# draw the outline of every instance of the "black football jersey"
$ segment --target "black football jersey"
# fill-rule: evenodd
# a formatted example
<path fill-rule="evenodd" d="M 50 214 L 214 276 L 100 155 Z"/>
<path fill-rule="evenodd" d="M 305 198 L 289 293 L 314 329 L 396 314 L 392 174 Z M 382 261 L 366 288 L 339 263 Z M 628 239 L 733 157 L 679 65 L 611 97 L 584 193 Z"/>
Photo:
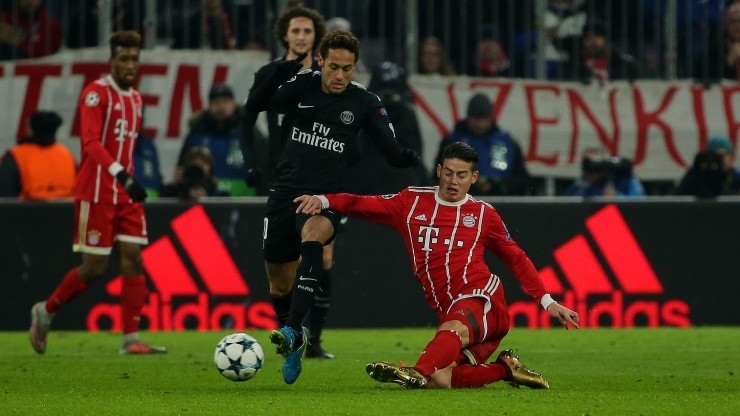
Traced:
<path fill-rule="evenodd" d="M 396 139 L 393 127 L 381 100 L 358 83 L 352 81 L 344 92 L 337 94 L 324 93 L 321 88 L 321 71 L 304 70 L 280 86 L 274 95 L 270 104 L 271 108 L 285 115 L 281 132 L 285 137 L 286 143 L 276 169 L 272 190 L 275 195 L 290 196 L 305 193 L 328 193 L 340 191 L 348 158 L 357 144 L 358 131 L 363 127 L 381 151 L 389 159 L 398 157 L 402 150 Z"/>

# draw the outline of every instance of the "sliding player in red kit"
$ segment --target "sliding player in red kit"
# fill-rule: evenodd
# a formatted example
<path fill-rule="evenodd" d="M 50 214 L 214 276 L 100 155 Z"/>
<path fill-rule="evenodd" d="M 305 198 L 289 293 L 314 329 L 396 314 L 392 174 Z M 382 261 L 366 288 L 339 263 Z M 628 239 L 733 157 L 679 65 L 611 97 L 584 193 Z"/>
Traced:
<path fill-rule="evenodd" d="M 148 295 L 141 257 L 141 246 L 148 243 L 144 208 L 142 203 L 146 198 L 146 191 L 133 177 L 133 153 L 142 122 L 142 97 L 133 87 L 139 67 L 141 36 L 135 31 L 114 32 L 110 39 L 110 74 L 86 86 L 82 93 L 79 108 L 81 123 L 81 159 L 75 191 L 75 231 L 73 237 L 73 251 L 82 252 L 82 264 L 69 271 L 48 299 L 34 305 L 31 312 L 30 342 L 39 355 L 45 352 L 52 318 L 58 309 L 69 302 L 105 273 L 114 242 L 118 242 L 122 275 L 121 304 L 121 315 L 123 338 L 119 353 L 124 354 L 142 354 L 165 353 L 166 348 L 149 345 L 138 338 L 140 313 Z"/>
<path fill-rule="evenodd" d="M 481 387 L 495 381 L 504 380 L 514 385 L 523 385 L 533 388 L 548 388 L 549 384 L 540 374 L 525 367 L 511 350 L 503 350 L 494 362 L 486 363 L 509 330 L 510 318 L 500 279 L 490 271 L 484 259 L 484 250 L 488 249 L 503 261 L 527 293 L 539 302 L 552 316 L 564 324 L 578 327 L 578 314 L 554 301 L 546 291 L 533 264 L 525 253 L 511 237 L 497 211 L 489 204 L 473 198 L 466 193 L 479 176 L 476 168 L 478 157 L 473 148 L 460 142 L 447 145 L 437 168 L 439 187 L 410 187 L 397 194 L 381 196 L 361 196 L 349 194 L 305 195 L 297 198 L 299 212 L 315 214 L 324 209 L 334 210 L 352 217 L 361 218 L 396 229 L 404 239 L 416 277 L 422 285 L 428 304 L 438 315 L 440 322 L 436 335 L 426 347 L 414 367 L 398 366 L 385 362 L 372 362 L 365 367 L 368 374 L 377 381 L 397 383 L 410 388 L 434 387 L 441 388 Z"/>

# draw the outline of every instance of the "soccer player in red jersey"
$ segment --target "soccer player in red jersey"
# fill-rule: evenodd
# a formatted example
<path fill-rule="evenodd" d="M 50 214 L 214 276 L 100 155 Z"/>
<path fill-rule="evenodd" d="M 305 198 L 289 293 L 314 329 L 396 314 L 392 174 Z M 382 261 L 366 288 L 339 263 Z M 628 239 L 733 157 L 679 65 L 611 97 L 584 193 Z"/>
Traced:
<path fill-rule="evenodd" d="M 141 36 L 135 31 L 114 32 L 110 39 L 110 74 L 87 85 L 82 92 L 79 107 L 81 122 L 81 159 L 75 191 L 75 230 L 73 238 L 73 251 L 82 252 L 82 264 L 69 271 L 48 299 L 35 304 L 31 311 L 30 341 L 35 351 L 42 355 L 45 351 L 52 318 L 58 309 L 69 302 L 105 273 L 114 242 L 118 242 L 123 280 L 121 292 L 121 311 L 123 338 L 119 353 L 124 354 L 142 354 L 165 353 L 165 348 L 150 345 L 140 340 L 138 331 L 141 310 L 148 296 L 141 256 L 141 246 L 148 243 L 145 215 L 142 203 L 146 198 L 146 191 L 133 177 L 133 153 L 142 122 L 142 97 L 133 87 L 140 65 Z"/>
<path fill-rule="evenodd" d="M 304 195 L 297 198 L 299 212 L 313 215 L 327 209 L 388 226 L 397 230 L 403 238 L 416 276 L 423 288 L 428 305 L 438 314 L 440 322 L 435 336 L 428 344 L 413 367 L 399 366 L 384 362 L 372 362 L 365 367 L 368 374 L 377 381 L 397 383 L 410 388 L 432 387 L 443 388 L 481 387 L 495 381 L 504 380 L 514 385 L 523 385 L 533 388 L 548 388 L 549 384 L 540 374 L 525 367 L 511 350 L 503 350 L 494 362 L 486 363 L 509 330 L 510 318 L 500 279 L 490 271 L 484 259 L 485 248 L 499 257 L 520 283 L 524 291 L 538 301 L 552 317 L 564 324 L 578 328 L 578 314 L 554 301 L 547 292 L 533 264 L 509 233 L 495 208 L 470 196 L 467 192 L 478 177 L 477 165 L 478 157 L 474 149 L 466 144 L 456 141 L 445 148 L 436 170 L 439 181 L 438 187 L 409 187 L 397 194 L 380 196 L 362 196 L 350 194 Z"/>

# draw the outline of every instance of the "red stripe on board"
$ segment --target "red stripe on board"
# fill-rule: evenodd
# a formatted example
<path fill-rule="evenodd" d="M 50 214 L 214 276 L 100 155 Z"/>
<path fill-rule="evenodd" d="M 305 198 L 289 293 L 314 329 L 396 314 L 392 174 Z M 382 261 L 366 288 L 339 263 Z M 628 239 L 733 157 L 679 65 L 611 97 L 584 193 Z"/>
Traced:
<path fill-rule="evenodd" d="M 172 221 L 172 227 L 179 240 L 207 287 L 209 292 L 214 295 L 236 295 L 241 296 L 248 295 L 250 291 L 219 235 L 216 231 L 202 206 L 196 205 Z"/>
<path fill-rule="evenodd" d="M 618 281 L 626 293 L 643 293 L 656 294 L 663 293 L 663 287 L 649 263 L 645 255 L 618 209 L 615 205 L 608 205 L 587 219 L 586 225 Z"/>
<path fill-rule="evenodd" d="M 571 286 L 578 297 L 584 297 L 590 294 L 604 294 L 611 293 L 613 289 L 605 273 L 601 267 L 595 255 L 582 235 L 578 235 L 567 242 L 555 250 L 553 254 L 561 269 L 564 273 Z"/>

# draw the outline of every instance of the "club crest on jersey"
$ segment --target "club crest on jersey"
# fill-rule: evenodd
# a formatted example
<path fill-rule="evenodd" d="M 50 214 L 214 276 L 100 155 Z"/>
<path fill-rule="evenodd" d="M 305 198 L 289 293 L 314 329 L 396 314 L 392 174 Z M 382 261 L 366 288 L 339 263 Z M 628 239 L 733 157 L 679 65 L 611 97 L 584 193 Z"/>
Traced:
<path fill-rule="evenodd" d="M 85 104 L 89 107 L 93 107 L 99 104 L 100 100 L 98 93 L 94 91 L 91 91 L 86 95 L 85 100 Z"/>
<path fill-rule="evenodd" d="M 476 217 L 472 214 L 465 214 L 463 217 L 462 221 L 464 226 L 470 228 L 474 227 L 476 224 Z"/>
<path fill-rule="evenodd" d="M 89 230 L 87 234 L 87 241 L 89 245 L 93 245 L 94 246 L 100 243 L 101 232 L 97 230 Z"/>
<path fill-rule="evenodd" d="M 343 123 L 348 125 L 352 123 L 354 120 L 354 114 L 349 111 L 345 111 L 341 113 L 340 118 Z"/>
<path fill-rule="evenodd" d="M 381 107 L 379 111 L 379 114 L 382 116 L 388 116 L 388 114 L 386 109 Z"/>

